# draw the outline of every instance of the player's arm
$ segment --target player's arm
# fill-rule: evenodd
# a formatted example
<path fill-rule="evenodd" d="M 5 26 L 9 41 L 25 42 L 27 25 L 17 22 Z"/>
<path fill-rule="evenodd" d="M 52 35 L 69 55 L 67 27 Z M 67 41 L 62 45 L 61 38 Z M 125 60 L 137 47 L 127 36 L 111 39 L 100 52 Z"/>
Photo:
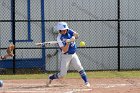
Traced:
<path fill-rule="evenodd" d="M 78 33 L 74 31 L 73 35 L 75 38 L 76 40 L 79 36 L 79 34 Z"/>
<path fill-rule="evenodd" d="M 72 38 L 71 37 L 70 42 L 74 42 L 78 37 L 78 33 L 76 32 L 74 32 Z"/>
<path fill-rule="evenodd" d="M 69 43 L 66 43 L 66 45 L 62 47 L 61 48 L 63 53 L 66 53 L 68 51 L 69 47 Z"/>
<path fill-rule="evenodd" d="M 72 33 L 72 35 L 71 39 L 67 39 L 66 42 L 74 42 L 75 40 L 76 39 L 77 39 L 79 35 L 78 34 L 78 33 L 74 31 L 70 32 Z"/>
<path fill-rule="evenodd" d="M 61 35 L 58 35 L 57 40 L 59 43 L 58 44 L 64 54 L 65 53 L 68 51 L 69 47 L 69 43 L 65 41 L 64 42 L 59 42 L 61 41 L 60 36 Z M 63 43 L 65 42 L 66 44 Z"/>

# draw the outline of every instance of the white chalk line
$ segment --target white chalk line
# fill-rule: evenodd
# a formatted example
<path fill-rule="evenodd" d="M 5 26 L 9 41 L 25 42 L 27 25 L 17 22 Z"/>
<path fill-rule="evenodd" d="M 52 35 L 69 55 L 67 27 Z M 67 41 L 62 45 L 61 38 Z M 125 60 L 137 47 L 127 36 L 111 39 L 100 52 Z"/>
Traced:
<path fill-rule="evenodd" d="M 63 92 L 66 93 L 71 93 L 80 92 L 91 91 L 93 89 L 73 89 L 67 92 Z"/>
<path fill-rule="evenodd" d="M 16 91 L 12 90 L 14 91 L 2 91 L 5 93 L 5 92 L 8 93 L 13 93 L 11 92 L 16 93 L 37 93 L 41 92 L 42 93 L 46 93 L 46 91 L 18 91 L 14 90 Z"/>
<path fill-rule="evenodd" d="M 46 91 L 18 91 L 14 90 L 16 91 L 13 90 L 11 91 L 4 91 L 2 92 L 12 93 L 12 92 L 16 93 L 14 92 L 19 93 L 40 93 L 38 92 L 42 93 L 46 93 Z M 91 91 L 93 89 L 76 89 L 71 91 L 65 92 L 63 93 L 71 93 L 80 92 Z"/>
<path fill-rule="evenodd" d="M 46 90 L 40 90 L 42 91 L 38 90 L 39 91 L 35 90 L 32 91 L 30 90 L 31 91 L 27 90 L 28 91 L 22 90 L 3 90 L 3 92 L 10 93 L 14 92 L 23 93 L 23 92 L 26 93 L 36 93 L 40 92 L 43 93 L 47 93 L 45 92 L 49 90 L 50 89 Z M 67 92 L 62 92 L 65 93 L 71 93 L 80 92 L 91 91 L 93 89 L 80 89 L 76 88 L 78 89 L 67 89 Z M 53 91 L 53 88 L 49 88 L 52 89 Z"/>
<path fill-rule="evenodd" d="M 133 86 L 135 85 L 140 86 L 140 83 L 136 83 L 138 84 L 95 84 L 95 87 L 93 88 L 107 88 L 120 87 Z"/>

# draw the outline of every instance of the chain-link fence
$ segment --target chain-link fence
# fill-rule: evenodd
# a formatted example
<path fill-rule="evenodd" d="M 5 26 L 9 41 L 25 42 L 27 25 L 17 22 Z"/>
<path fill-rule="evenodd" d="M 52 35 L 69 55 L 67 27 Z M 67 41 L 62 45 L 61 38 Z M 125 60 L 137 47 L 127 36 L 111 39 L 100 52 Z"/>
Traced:
<path fill-rule="evenodd" d="M 17 73 L 21 68 L 26 74 L 26 69 L 31 69 L 31 71 L 28 70 L 27 73 L 34 73 L 38 68 L 41 72 L 44 71 L 57 71 L 60 66 L 60 51 L 58 48 L 58 46 L 52 45 L 45 47 L 39 47 L 35 46 L 36 41 L 37 42 L 51 41 L 56 40 L 57 34 L 53 31 L 56 31 L 53 29 L 55 24 L 60 21 L 64 21 L 68 23 L 69 27 L 70 28 L 78 32 L 80 36 L 79 37 L 76 42 L 78 47 L 77 54 L 78 54 L 82 64 L 86 70 L 136 70 L 140 69 L 139 55 L 140 53 L 140 18 L 139 6 L 140 0 L 0 0 L 0 41 L 0 45 L 1 49 L 0 54 L 4 56 L 6 47 L 11 43 L 15 44 L 16 48 L 14 51 L 15 55 L 13 58 L 9 58 L 5 60 L 0 60 L 0 68 L 12 69 L 13 73 Z M 80 41 L 86 41 L 86 47 L 83 48 L 78 46 Z M 73 70 L 73 67 L 70 67 L 70 70 Z"/>

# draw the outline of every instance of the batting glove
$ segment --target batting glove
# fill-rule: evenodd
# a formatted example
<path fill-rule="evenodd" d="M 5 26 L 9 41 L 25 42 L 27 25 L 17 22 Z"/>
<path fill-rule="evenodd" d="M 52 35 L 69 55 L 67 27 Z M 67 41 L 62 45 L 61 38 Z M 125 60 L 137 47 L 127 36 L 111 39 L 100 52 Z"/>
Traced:
<path fill-rule="evenodd" d="M 65 39 L 67 40 L 64 42 L 68 43 L 72 41 L 70 39 Z"/>

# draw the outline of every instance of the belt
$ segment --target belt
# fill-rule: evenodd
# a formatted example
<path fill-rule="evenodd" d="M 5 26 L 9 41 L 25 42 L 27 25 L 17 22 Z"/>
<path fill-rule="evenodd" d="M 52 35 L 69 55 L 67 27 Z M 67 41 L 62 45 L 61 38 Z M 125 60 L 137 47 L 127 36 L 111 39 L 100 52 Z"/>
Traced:
<path fill-rule="evenodd" d="M 75 53 L 73 53 L 63 53 L 66 55 L 71 55 Z"/>

